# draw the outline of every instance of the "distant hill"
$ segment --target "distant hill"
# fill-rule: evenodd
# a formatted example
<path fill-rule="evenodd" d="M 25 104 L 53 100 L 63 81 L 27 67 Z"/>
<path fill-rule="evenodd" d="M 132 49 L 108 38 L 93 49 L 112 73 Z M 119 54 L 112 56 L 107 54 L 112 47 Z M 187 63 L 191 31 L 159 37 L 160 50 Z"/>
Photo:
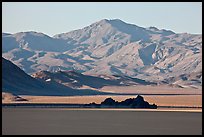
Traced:
<path fill-rule="evenodd" d="M 138 85 L 156 85 L 156 83 L 146 81 L 141 79 L 133 78 L 127 76 L 111 75 L 94 75 L 96 76 L 85 75 L 75 71 L 61 71 L 55 72 L 42 71 L 32 74 L 32 77 L 41 80 L 45 82 L 51 82 L 53 81 L 63 85 L 66 86 L 73 88 L 79 88 L 85 86 L 87 86 L 91 88 L 95 88 L 97 89 L 101 88 L 105 86 L 119 86 Z"/>
<path fill-rule="evenodd" d="M 105 93 L 92 90 L 78 90 L 67 87 L 62 85 L 55 82 L 48 83 L 41 81 L 38 80 L 28 75 L 23 71 L 15 65 L 9 61 L 3 58 L 2 59 L 2 92 L 6 92 L 11 93 L 15 95 L 56 95 L 60 96 L 69 95 L 94 95 L 105 94 Z"/>

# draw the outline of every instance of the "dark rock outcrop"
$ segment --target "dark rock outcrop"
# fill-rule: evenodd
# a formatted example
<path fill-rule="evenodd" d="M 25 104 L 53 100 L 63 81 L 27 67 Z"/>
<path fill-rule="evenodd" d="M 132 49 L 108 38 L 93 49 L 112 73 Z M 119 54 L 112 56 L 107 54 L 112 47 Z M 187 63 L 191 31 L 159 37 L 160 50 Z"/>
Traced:
<path fill-rule="evenodd" d="M 101 101 L 101 105 L 110 106 L 112 106 L 117 105 L 116 101 L 111 98 L 106 98 L 102 103 Z"/>
<path fill-rule="evenodd" d="M 111 98 L 107 98 L 102 102 L 100 103 L 102 104 L 97 104 L 93 102 L 94 103 L 87 104 L 84 106 L 89 107 L 93 107 L 108 108 L 145 108 L 156 109 L 157 107 L 157 105 L 153 104 L 152 105 L 150 104 L 146 101 L 144 99 L 142 96 L 139 95 L 135 98 L 130 98 L 120 102 L 116 101 L 115 100 Z"/>

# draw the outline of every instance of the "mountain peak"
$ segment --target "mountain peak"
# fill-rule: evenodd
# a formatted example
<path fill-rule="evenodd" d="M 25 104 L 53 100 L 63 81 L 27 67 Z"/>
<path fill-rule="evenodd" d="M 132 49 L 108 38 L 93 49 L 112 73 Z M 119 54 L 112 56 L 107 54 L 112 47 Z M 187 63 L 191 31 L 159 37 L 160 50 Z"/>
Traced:
<path fill-rule="evenodd" d="M 42 37 L 47 36 L 48 37 L 50 37 L 45 34 L 40 32 L 32 31 L 27 31 L 25 32 L 19 32 L 14 34 L 14 36 L 23 36 L 30 35 Z"/>
<path fill-rule="evenodd" d="M 154 31 L 159 31 L 159 29 L 155 27 L 151 26 L 146 29 L 148 29 Z"/>
<path fill-rule="evenodd" d="M 161 30 L 155 27 L 151 26 L 145 29 L 154 33 L 161 34 L 165 36 L 171 35 L 176 33 L 174 33 L 174 32 L 170 30 L 162 29 Z"/>
<path fill-rule="evenodd" d="M 100 25 L 109 24 L 109 21 L 111 21 L 107 19 L 103 19 L 101 20 L 96 22 L 90 25 L 91 26 L 96 25 L 96 26 Z"/>
<path fill-rule="evenodd" d="M 114 25 L 118 26 L 116 25 L 132 25 L 134 24 L 129 24 L 119 19 L 103 19 L 95 23 L 100 24 L 106 24 L 106 23 L 110 24 L 114 26 Z M 135 24 L 135 26 L 136 26 L 136 25 Z"/>
<path fill-rule="evenodd" d="M 109 20 L 107 19 L 103 19 L 99 21 L 97 22 L 109 22 Z"/>
<path fill-rule="evenodd" d="M 127 23 L 123 21 L 120 19 L 103 19 L 97 22 L 97 23 L 101 24 L 102 22 L 102 24 L 107 23 L 113 25 L 111 26 L 115 26 L 120 27 L 120 25 L 125 26 L 135 26 L 133 27 L 137 26 L 138 28 L 138 26 L 133 24 Z"/>
<path fill-rule="evenodd" d="M 113 22 L 123 23 L 127 24 L 127 23 L 119 19 L 112 19 L 108 21 Z"/>

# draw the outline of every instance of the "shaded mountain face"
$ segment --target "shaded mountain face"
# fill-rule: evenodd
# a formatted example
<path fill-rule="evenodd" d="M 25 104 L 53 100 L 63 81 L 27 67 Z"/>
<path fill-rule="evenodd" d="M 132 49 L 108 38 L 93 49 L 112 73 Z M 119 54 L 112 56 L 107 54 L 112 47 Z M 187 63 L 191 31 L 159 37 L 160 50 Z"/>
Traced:
<path fill-rule="evenodd" d="M 60 84 L 54 82 L 46 83 L 42 81 L 40 81 L 28 75 L 23 71 L 15 65 L 13 64 L 9 61 L 3 58 L 2 59 L 2 91 L 4 92 L 11 93 L 17 95 L 62 95 L 91 95 L 104 94 L 101 92 L 90 90 L 78 90 L 69 88 Z"/>
<path fill-rule="evenodd" d="M 183 33 L 178 34 L 170 30 L 160 29 L 153 27 L 144 28 L 133 24 L 126 23 L 118 19 L 110 20 L 104 19 L 81 29 L 72 31 L 67 33 L 58 34 L 53 37 L 50 37 L 44 34 L 35 32 L 24 32 L 13 34 L 2 33 L 2 53 L 4 57 L 17 65 L 27 73 L 29 74 L 44 70 L 54 72 L 60 70 L 76 70 L 85 74 L 91 75 L 95 74 L 99 75 L 103 74 L 110 75 L 123 75 L 150 81 L 160 82 L 160 81 L 181 75 L 188 75 L 192 73 L 202 72 L 202 35 L 199 35 Z"/>
<path fill-rule="evenodd" d="M 118 86 L 137 85 L 156 85 L 156 83 L 146 81 L 141 79 L 133 78 L 125 76 L 113 75 L 112 76 L 102 75 L 94 76 L 84 75 L 80 73 L 73 71 L 61 71 L 55 72 L 42 71 L 32 74 L 32 77 L 43 81 L 48 83 L 53 81 L 68 87 L 75 88 L 79 88 L 85 86 L 98 89 L 101 88 L 105 86 Z"/>

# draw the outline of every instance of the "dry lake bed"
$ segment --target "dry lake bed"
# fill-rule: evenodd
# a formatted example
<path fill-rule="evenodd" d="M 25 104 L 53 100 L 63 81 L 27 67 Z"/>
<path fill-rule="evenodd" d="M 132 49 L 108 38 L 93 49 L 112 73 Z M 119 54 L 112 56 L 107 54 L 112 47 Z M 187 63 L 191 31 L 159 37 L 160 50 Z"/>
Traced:
<path fill-rule="evenodd" d="M 30 135 L 202 135 L 202 112 L 168 111 L 155 111 L 127 109 L 88 109 L 50 108 L 2 108 L 2 135 L 21 135 L 25 134 Z"/>

